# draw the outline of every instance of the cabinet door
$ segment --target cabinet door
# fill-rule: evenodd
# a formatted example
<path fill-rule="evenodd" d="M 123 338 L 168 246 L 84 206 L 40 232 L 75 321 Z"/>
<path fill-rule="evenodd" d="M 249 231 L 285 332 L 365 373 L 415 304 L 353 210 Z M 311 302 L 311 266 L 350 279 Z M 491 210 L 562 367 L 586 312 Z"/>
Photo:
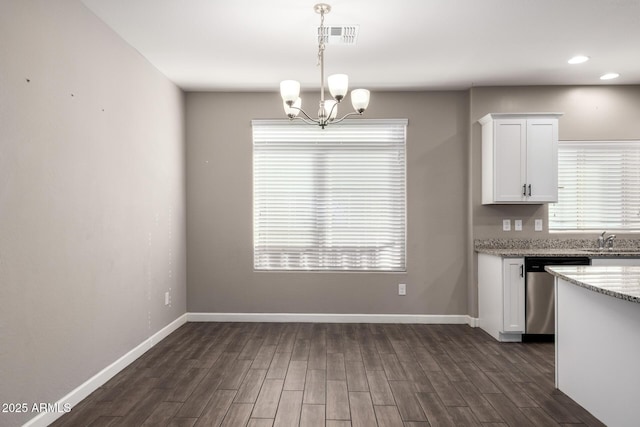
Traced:
<path fill-rule="evenodd" d="M 549 202 L 557 202 L 558 194 L 558 161 L 557 157 L 558 133 L 557 119 L 528 119 L 526 129 L 526 169 L 527 201 L 532 203 Z"/>
<path fill-rule="evenodd" d="M 525 291 L 524 262 L 524 258 L 510 259 L 508 258 L 503 260 L 503 302 L 504 306 L 503 311 L 503 332 L 520 332 L 524 333 L 525 327 Z"/>
<path fill-rule="evenodd" d="M 526 120 L 516 119 L 502 119 L 494 121 L 494 202 L 521 202 L 525 200 L 523 193 L 523 186 L 525 182 L 526 147 Z"/>

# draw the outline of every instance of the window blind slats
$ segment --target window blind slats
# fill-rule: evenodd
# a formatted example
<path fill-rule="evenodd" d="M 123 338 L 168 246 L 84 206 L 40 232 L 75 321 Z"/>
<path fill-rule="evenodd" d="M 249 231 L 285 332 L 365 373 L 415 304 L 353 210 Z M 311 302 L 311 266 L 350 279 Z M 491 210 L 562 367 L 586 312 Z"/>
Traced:
<path fill-rule="evenodd" d="M 325 129 L 281 121 L 253 121 L 254 221 L 254 267 L 259 270 L 346 270 L 405 271 L 406 209 L 406 161 L 405 146 L 406 120 L 358 120 L 356 124 L 348 121 Z"/>
<path fill-rule="evenodd" d="M 549 206 L 549 230 L 591 230 L 595 231 L 612 230 L 640 230 L 640 141 L 560 141 L 558 157 L 559 167 L 559 190 L 558 203 Z"/>

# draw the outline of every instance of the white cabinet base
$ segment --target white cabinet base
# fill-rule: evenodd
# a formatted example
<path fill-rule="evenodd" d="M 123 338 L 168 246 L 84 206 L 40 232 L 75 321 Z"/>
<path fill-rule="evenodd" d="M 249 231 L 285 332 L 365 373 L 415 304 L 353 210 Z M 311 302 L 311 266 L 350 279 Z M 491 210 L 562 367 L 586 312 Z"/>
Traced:
<path fill-rule="evenodd" d="M 497 340 L 501 342 L 522 342 L 522 334 L 520 333 L 506 333 L 500 332 L 498 335 Z"/>

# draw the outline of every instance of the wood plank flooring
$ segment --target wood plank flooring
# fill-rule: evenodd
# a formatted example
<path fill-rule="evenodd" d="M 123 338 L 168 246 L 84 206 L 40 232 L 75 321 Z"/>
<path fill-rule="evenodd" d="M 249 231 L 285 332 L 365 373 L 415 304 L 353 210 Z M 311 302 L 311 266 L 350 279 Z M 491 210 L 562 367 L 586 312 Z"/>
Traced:
<path fill-rule="evenodd" d="M 480 329 L 461 325 L 235 323 L 187 323 L 137 360 L 55 422 L 53 426 L 162 426 L 181 427 L 204 426 L 262 427 L 303 426 L 366 427 L 487 426 L 604 426 L 598 420 L 554 387 L 554 348 L 552 343 L 497 343 Z"/>

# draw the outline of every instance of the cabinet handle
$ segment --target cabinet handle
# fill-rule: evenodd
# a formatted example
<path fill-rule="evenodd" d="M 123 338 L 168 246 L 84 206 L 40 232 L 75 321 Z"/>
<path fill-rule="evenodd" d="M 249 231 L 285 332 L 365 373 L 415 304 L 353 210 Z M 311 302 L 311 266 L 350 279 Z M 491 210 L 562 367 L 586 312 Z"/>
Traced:
<path fill-rule="evenodd" d="M 529 192 L 528 196 L 531 196 L 532 194 L 531 184 L 529 184 L 528 187 L 528 194 Z"/>
<path fill-rule="evenodd" d="M 523 277 L 524 277 L 524 267 L 523 263 L 520 267 L 520 276 Z"/>
<path fill-rule="evenodd" d="M 526 184 L 523 184 L 523 191 L 522 195 L 525 196 L 526 196 Z"/>

